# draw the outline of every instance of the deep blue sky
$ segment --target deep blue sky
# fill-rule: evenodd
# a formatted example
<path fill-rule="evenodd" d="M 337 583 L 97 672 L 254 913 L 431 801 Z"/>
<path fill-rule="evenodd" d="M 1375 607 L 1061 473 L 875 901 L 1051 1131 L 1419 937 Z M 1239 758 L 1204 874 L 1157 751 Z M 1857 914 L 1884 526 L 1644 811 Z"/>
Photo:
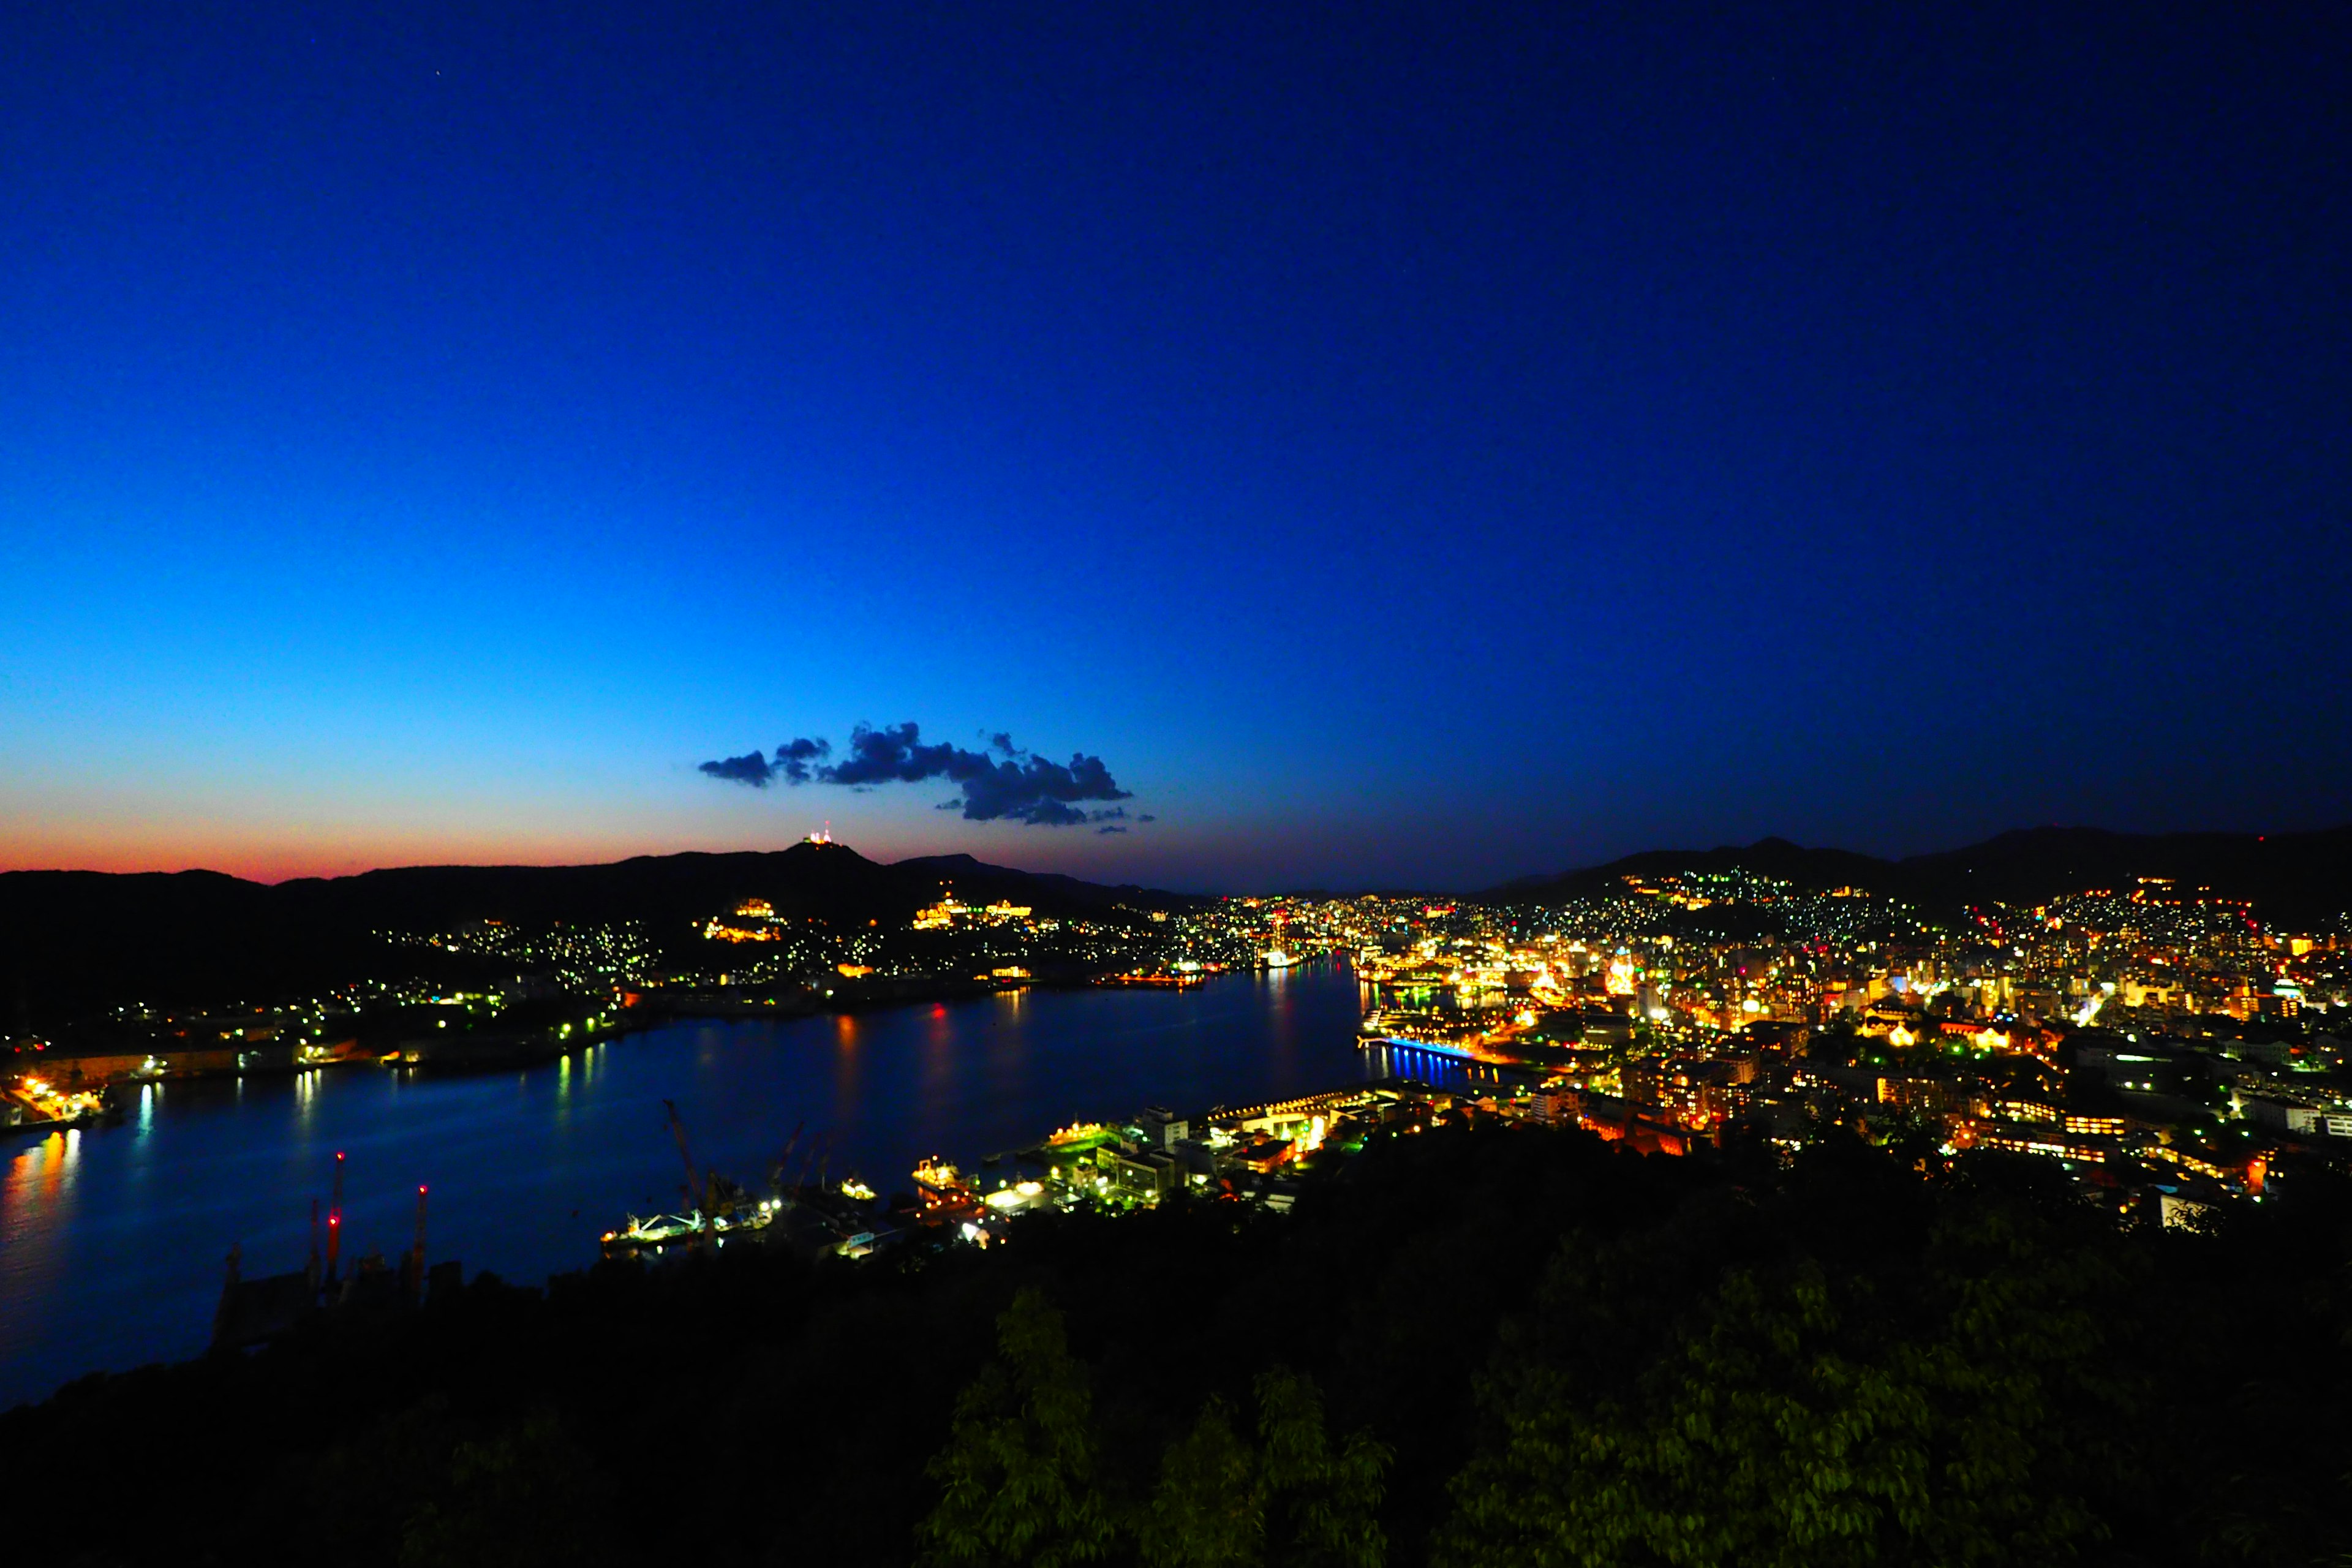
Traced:
<path fill-rule="evenodd" d="M 1957 7 L 1929 22 L 1870 5 L 1745 19 L 1654 4 L 1512 12 L 1108 6 L 183 6 L 140 4 L 12 6 L 0 23 L 0 862 L 292 872 L 427 860 L 560 859 L 783 843 L 822 822 L 874 855 L 940 851 L 1188 887 L 1477 883 L 1642 847 L 1762 836 L 1910 852 L 2047 820 L 2135 828 L 2311 826 L 2352 818 L 2350 64 L 2341 8 Z M 911 719 L 928 739 L 1098 755 L 1151 822 L 1125 834 L 962 820 L 947 784 L 748 789 L 698 773 L 698 762 Z"/>

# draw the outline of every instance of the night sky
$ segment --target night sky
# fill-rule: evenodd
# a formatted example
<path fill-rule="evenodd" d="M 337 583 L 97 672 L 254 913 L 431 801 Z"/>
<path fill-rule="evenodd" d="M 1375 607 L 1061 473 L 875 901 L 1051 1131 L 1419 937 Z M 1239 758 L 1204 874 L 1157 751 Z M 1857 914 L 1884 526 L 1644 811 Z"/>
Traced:
<path fill-rule="evenodd" d="M 1182 888 L 1471 886 L 1643 848 L 1762 837 L 1910 853 L 2040 823 L 2284 830 L 2351 820 L 2352 60 L 2343 7 L 1812 7 L 1803 19 L 1651 4 L 1509 12 L 1175 5 L 202 6 L 34 3 L 0 18 L 0 864 L 298 874 L 415 862 L 604 859 L 644 851 L 779 847 L 820 826 L 879 858 L 933 851 Z"/>

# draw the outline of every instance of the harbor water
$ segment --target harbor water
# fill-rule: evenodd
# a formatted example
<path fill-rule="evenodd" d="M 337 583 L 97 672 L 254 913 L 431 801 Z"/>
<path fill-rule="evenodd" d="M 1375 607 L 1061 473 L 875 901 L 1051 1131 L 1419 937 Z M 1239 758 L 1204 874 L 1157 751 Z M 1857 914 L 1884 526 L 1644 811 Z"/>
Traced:
<path fill-rule="evenodd" d="M 1355 1045 L 1364 1001 L 1346 968 L 1319 963 L 1210 981 L 1182 991 L 1025 991 L 957 1004 L 803 1019 L 683 1023 L 602 1043 L 558 1062 L 481 1076 L 415 1077 L 362 1065 L 284 1077 L 177 1082 L 135 1089 L 121 1121 L 0 1143 L 0 1407 L 45 1395 L 73 1376 L 197 1354 L 205 1345 L 228 1248 L 239 1245 L 247 1276 L 299 1269 L 307 1255 L 311 1199 L 327 1200 L 334 1152 L 347 1154 L 345 1253 L 396 1255 L 409 1242 L 417 1186 L 430 1186 L 430 1254 L 524 1283 L 594 1262 L 598 1236 L 625 1216 L 678 1207 L 683 1168 L 664 1122 L 663 1100 L 677 1102 L 697 1161 L 761 1192 L 796 1126 L 804 1127 L 793 1165 L 818 1149 L 834 1179 L 854 1171 L 882 1193 L 903 1187 L 916 1162 L 934 1153 L 964 1163 L 1024 1146 L 1073 1120 L 1119 1120 L 1153 1102 L 1193 1115 L 1402 1071 L 1433 1081 L 1479 1070 L 1437 1058 L 1407 1062 Z"/>

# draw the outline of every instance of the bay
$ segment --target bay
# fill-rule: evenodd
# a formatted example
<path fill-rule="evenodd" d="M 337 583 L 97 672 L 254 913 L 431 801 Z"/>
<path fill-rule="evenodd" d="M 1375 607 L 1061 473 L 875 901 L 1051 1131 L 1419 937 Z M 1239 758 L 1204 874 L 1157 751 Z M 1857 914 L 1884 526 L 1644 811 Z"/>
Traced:
<path fill-rule="evenodd" d="M 677 1207 L 683 1168 L 665 1124 L 664 1100 L 677 1102 L 697 1161 L 760 1192 L 797 1125 L 794 1168 L 819 1149 L 833 1178 L 856 1171 L 881 1193 L 905 1188 L 913 1164 L 936 1153 L 969 1165 L 1076 1120 L 1123 1120 L 1150 1103 L 1190 1113 L 1281 1098 L 1400 1071 L 1429 1080 L 1466 1070 L 1436 1058 L 1407 1063 L 1356 1047 L 1363 995 L 1345 966 L 1322 963 L 1213 980 L 1186 991 L 1023 991 L 958 1004 L 789 1020 L 687 1022 L 618 1038 L 551 1064 L 479 1077 L 411 1077 L 361 1065 L 287 1077 L 172 1083 L 141 1089 L 122 1122 L 0 1144 L 0 1406 L 43 1396 L 79 1374 L 190 1356 L 205 1348 L 228 1247 L 238 1244 L 247 1277 L 299 1268 L 308 1254 L 310 1200 L 326 1205 L 335 1152 L 347 1154 L 345 1253 L 398 1255 L 412 1236 L 417 1186 L 428 1187 L 429 1254 L 528 1284 L 595 1261 L 598 1236 L 624 1216 Z"/>

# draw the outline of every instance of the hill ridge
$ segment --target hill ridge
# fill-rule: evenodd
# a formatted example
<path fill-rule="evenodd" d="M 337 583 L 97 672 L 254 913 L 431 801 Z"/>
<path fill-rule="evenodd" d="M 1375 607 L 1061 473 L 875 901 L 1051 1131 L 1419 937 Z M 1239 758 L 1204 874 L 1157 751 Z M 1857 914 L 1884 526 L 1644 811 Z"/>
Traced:
<path fill-rule="evenodd" d="M 1588 868 L 1511 879 L 1475 895 L 1487 902 L 1543 902 L 1598 892 L 1625 878 L 1687 871 L 1751 870 L 1819 890 L 1847 885 L 1927 904 L 2041 902 L 2061 893 L 2133 883 L 2137 877 L 2168 878 L 2185 890 L 2210 889 L 2215 896 L 2250 900 L 2268 918 L 2287 923 L 2331 919 L 2352 909 L 2352 824 L 2341 826 L 2283 834 L 2192 832 L 2134 834 L 2099 827 L 2049 826 L 2008 830 L 1979 843 L 1895 859 L 1828 847 L 1804 847 L 1779 836 L 1702 850 L 1646 850 Z"/>
<path fill-rule="evenodd" d="M 0 871 L 0 1034 L 28 1029 L 37 1016 L 68 1015 L 129 997 L 256 994 L 305 987 L 323 973 L 367 973 L 384 964 L 381 931 L 430 932 L 488 918 L 526 922 L 687 924 L 731 909 L 747 898 L 766 898 L 782 915 L 854 922 L 902 922 L 951 883 L 960 896 L 979 902 L 1011 900 L 1055 917 L 1106 915 L 1123 906 L 1175 910 L 1199 902 L 1184 895 L 992 865 L 965 855 L 876 862 L 845 845 L 803 843 L 777 850 L 689 851 L 579 866 L 429 866 L 379 868 L 339 877 L 261 883 L 211 870 L 114 873 L 80 870 Z"/>

